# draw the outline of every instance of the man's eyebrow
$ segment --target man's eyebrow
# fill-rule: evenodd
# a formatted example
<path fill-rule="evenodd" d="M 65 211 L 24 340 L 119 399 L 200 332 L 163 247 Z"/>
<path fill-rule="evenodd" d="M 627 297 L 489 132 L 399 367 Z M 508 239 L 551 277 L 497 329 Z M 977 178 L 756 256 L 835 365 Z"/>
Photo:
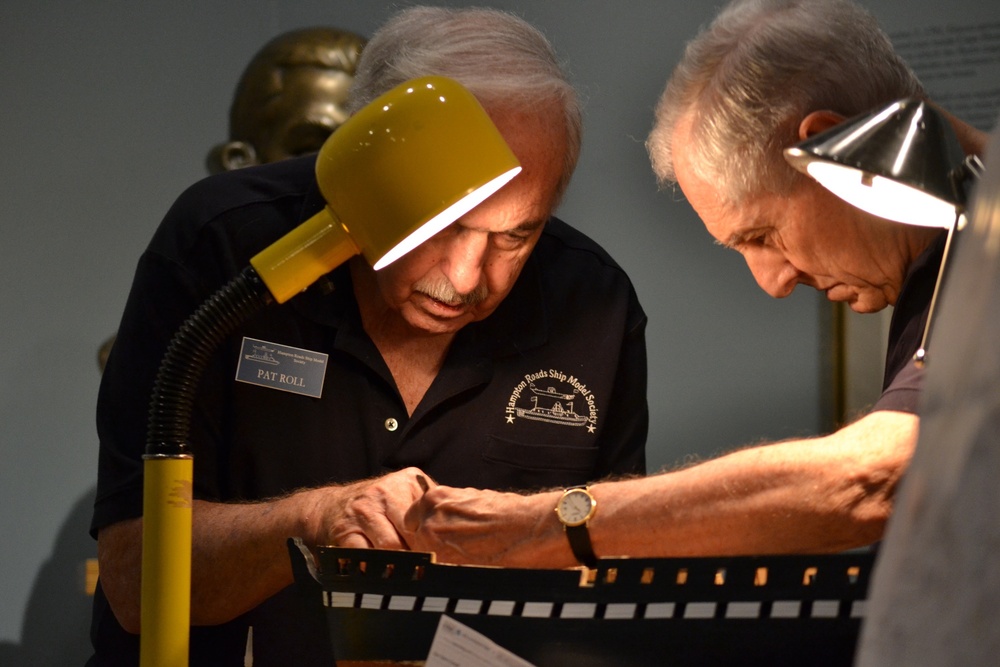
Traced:
<path fill-rule="evenodd" d="M 521 223 L 508 232 L 532 232 L 536 230 L 547 222 L 549 217 L 539 219 L 529 220 Z"/>
<path fill-rule="evenodd" d="M 716 240 L 716 244 L 730 249 L 737 250 L 742 245 L 752 238 L 759 236 L 767 230 L 762 227 L 756 227 L 751 229 L 735 232 L 729 236 L 726 240 L 722 241 Z"/>
<path fill-rule="evenodd" d="M 547 216 L 542 218 L 527 220 L 518 224 L 514 227 L 500 231 L 498 230 L 488 230 L 492 233 L 514 234 L 519 233 L 525 233 L 529 234 L 534 232 L 547 223 L 551 216 Z M 462 226 L 461 219 L 454 224 L 458 226 Z"/>

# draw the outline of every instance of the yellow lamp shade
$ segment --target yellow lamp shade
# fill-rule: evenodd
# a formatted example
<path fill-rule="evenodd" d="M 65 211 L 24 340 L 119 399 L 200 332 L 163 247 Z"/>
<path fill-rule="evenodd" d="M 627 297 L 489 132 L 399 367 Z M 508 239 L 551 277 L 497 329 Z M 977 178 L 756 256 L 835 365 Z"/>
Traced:
<path fill-rule="evenodd" d="M 318 154 L 316 169 L 317 182 L 327 205 L 325 209 L 253 258 L 250 262 L 279 304 L 287 300 L 350 257 L 360 252 L 376 269 L 382 268 L 446 227 L 499 189 L 520 171 L 520 164 L 477 99 L 456 81 L 442 77 L 422 77 L 397 86 L 357 112 L 331 135 Z"/>

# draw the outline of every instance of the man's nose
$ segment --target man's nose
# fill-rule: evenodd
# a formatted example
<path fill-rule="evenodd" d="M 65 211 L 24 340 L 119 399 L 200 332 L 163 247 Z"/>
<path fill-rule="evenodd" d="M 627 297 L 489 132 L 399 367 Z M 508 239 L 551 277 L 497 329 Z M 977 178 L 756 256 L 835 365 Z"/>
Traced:
<path fill-rule="evenodd" d="M 755 279 L 760 287 L 773 298 L 783 298 L 789 296 L 794 290 L 799 281 L 800 273 L 792 264 L 783 258 L 772 257 L 764 259 L 760 258 L 755 259 L 747 258 L 747 263 Z"/>
<path fill-rule="evenodd" d="M 448 250 L 445 273 L 454 288 L 461 294 L 468 294 L 477 288 L 481 280 L 490 236 L 486 233 L 468 230 L 464 230 L 455 236 Z"/>

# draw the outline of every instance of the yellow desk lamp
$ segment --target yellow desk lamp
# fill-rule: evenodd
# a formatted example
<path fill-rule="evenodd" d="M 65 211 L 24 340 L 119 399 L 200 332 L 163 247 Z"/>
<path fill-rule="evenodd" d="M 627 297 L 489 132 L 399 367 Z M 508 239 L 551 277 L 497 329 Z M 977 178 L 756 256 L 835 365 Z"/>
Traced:
<path fill-rule="evenodd" d="M 361 254 L 376 269 L 382 268 L 436 234 L 502 187 L 522 169 L 517 160 L 476 98 L 457 82 L 443 77 L 425 77 L 406 82 L 374 100 L 337 129 L 320 149 L 315 174 L 327 207 L 249 260 L 250 266 L 201 305 L 175 334 L 162 361 L 153 390 L 144 463 L 140 660 L 141 667 L 187 666 L 189 654 L 193 462 L 187 442 L 195 391 L 212 351 L 248 317 L 270 302 L 284 303 L 354 255 Z"/>

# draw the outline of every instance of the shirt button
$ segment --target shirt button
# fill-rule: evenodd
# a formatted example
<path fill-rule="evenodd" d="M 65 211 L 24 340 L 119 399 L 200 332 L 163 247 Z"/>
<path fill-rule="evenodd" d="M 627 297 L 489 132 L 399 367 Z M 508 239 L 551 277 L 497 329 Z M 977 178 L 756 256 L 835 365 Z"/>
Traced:
<path fill-rule="evenodd" d="M 399 425 L 396 419 L 391 417 L 386 419 L 384 423 L 386 430 L 392 432 L 396 431 Z"/>

